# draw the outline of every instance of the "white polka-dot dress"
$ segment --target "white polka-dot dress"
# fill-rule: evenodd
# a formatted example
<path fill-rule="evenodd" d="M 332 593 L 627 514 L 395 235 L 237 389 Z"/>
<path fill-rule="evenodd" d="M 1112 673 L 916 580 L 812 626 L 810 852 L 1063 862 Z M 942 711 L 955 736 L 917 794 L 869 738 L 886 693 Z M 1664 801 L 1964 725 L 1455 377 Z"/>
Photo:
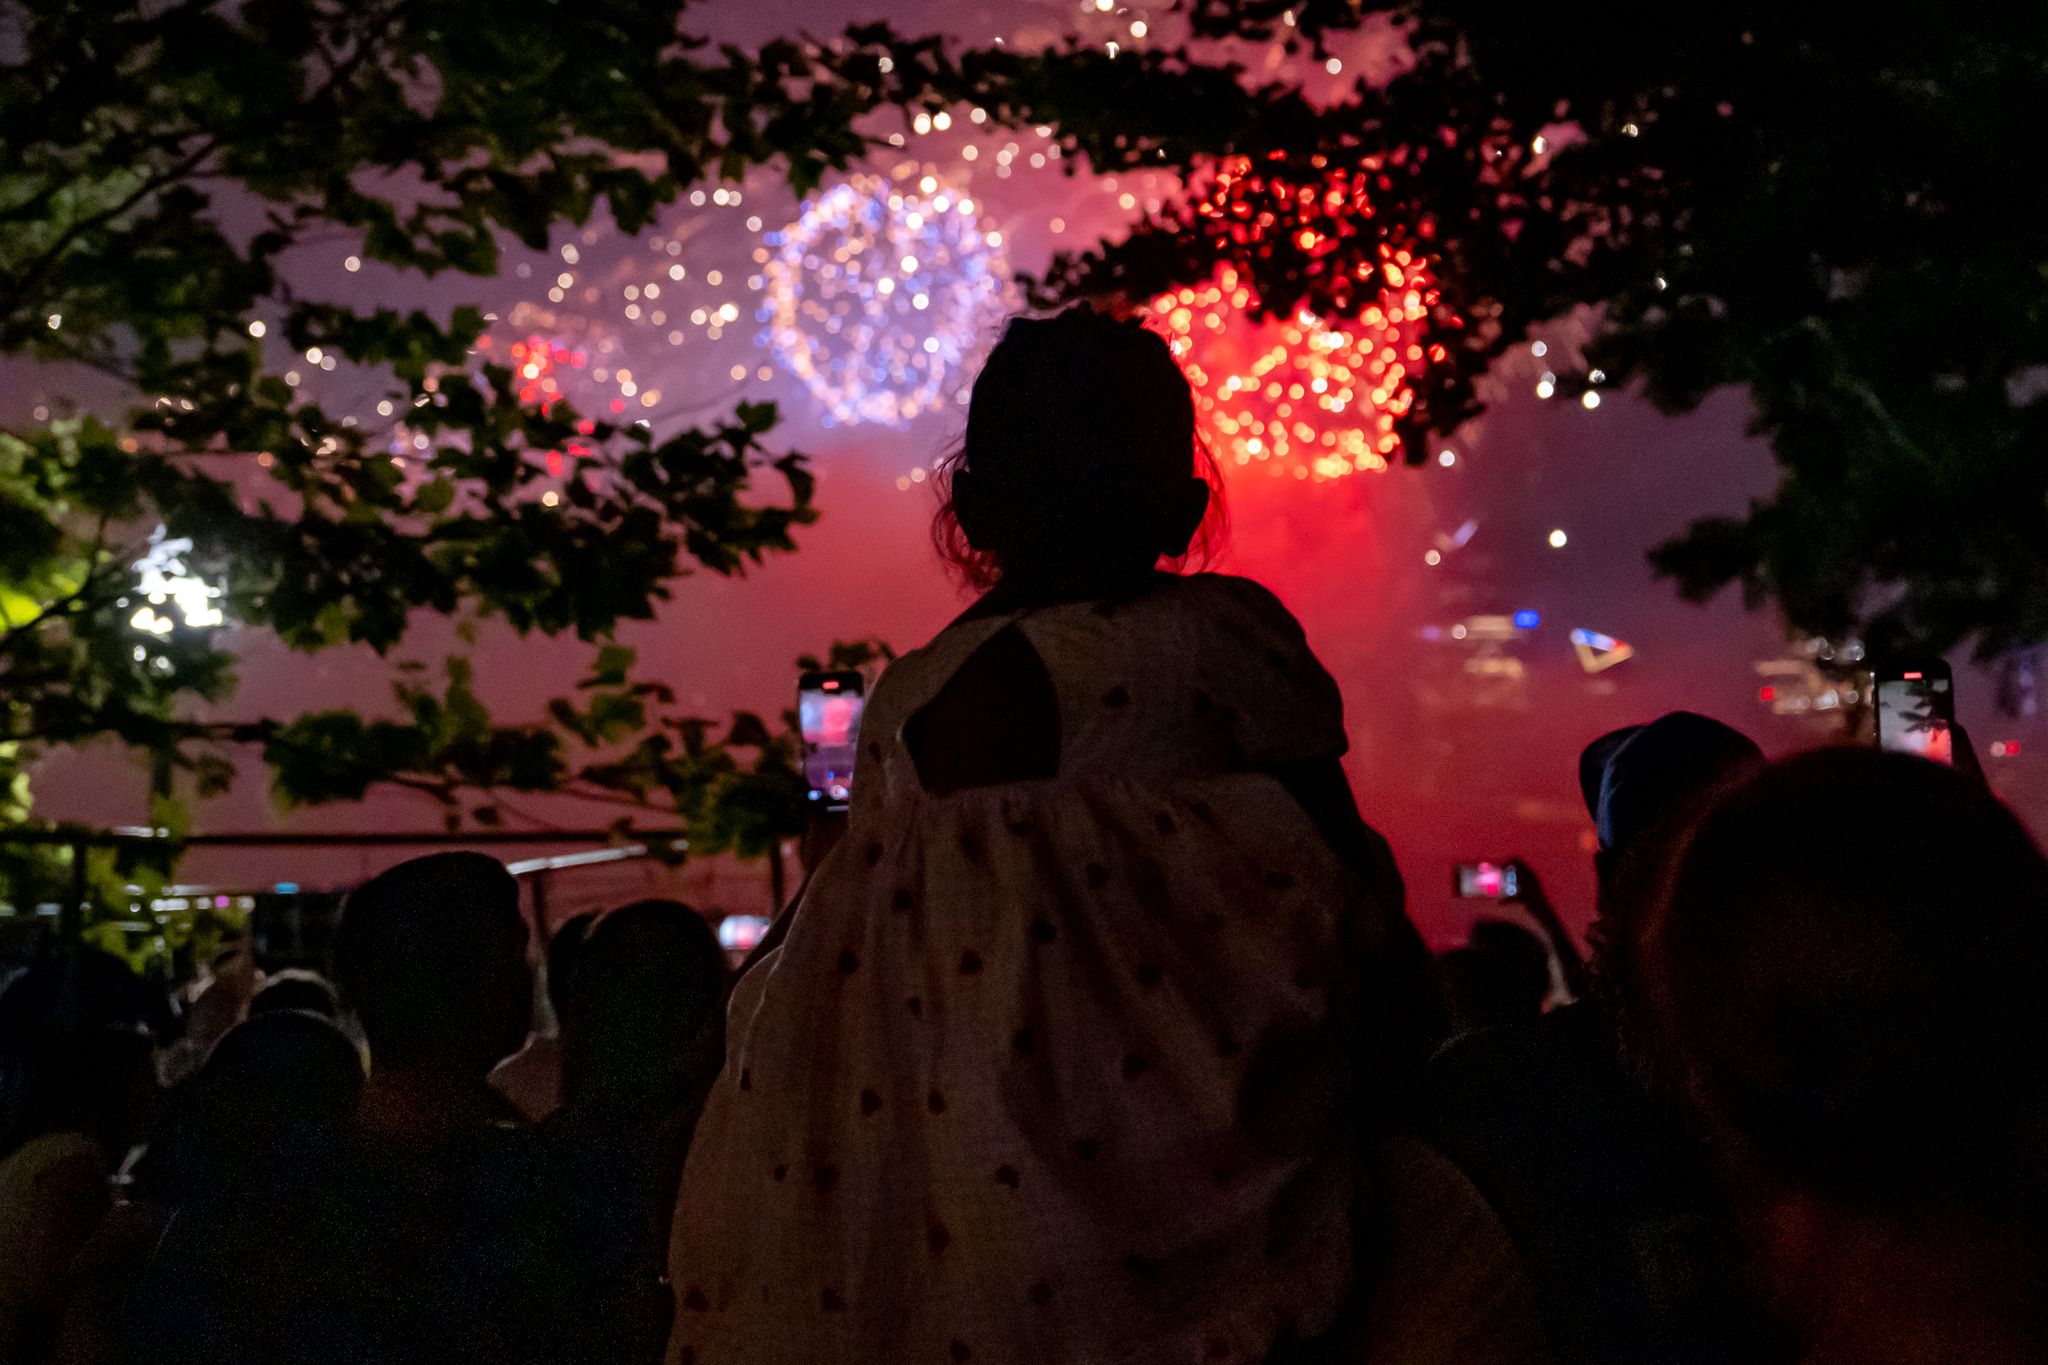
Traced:
<path fill-rule="evenodd" d="M 679 1197 L 671 1259 L 677 1314 L 670 1365 L 845 1365 L 1260 1362 L 1285 1334 L 1313 1335 L 1331 1321 L 1349 1285 L 1355 1173 L 1344 1065 L 1329 1001 L 1399 916 L 1393 895 L 1363 895 L 1273 771 L 1344 751 L 1340 697 L 1292 618 L 1268 592 L 1244 580 L 1206 575 L 1166 581 L 1129 603 L 1065 605 L 959 623 L 888 669 L 867 709 L 850 831 L 813 878 L 780 951 L 744 978 L 731 1005 L 728 1065 L 697 1131 Z M 984 642 L 1014 623 L 1038 652 L 1054 684 L 1062 724 L 1058 777 L 927 794 L 901 738 L 904 725 Z"/>

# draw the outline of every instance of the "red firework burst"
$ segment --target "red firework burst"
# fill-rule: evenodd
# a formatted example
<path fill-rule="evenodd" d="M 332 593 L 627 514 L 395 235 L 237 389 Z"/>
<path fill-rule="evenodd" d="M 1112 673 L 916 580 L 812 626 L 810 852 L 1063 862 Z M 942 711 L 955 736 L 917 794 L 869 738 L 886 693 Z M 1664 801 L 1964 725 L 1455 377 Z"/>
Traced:
<path fill-rule="evenodd" d="M 567 397 L 564 381 L 571 373 L 584 370 L 590 361 L 583 350 L 536 334 L 513 340 L 506 348 L 513 367 L 520 402 L 546 412 Z M 561 478 L 566 466 L 561 450 L 550 450 L 544 454 L 550 476 Z M 567 449 L 568 456 L 581 457 L 591 454 L 591 448 L 583 442 L 572 442 Z M 590 435 L 595 431 L 594 420 L 584 416 L 576 425 L 581 434 Z M 614 416 L 624 411 L 624 402 L 613 398 L 607 405 Z M 480 349 L 488 349 L 493 341 L 488 335 L 479 341 Z"/>
<path fill-rule="evenodd" d="M 1444 360 L 1445 348 L 1430 337 L 1440 296 L 1424 252 L 1381 239 L 1375 257 L 1352 266 L 1343 280 L 1320 282 L 1320 290 L 1348 306 L 1345 316 L 1325 318 L 1304 309 L 1280 318 L 1259 318 L 1259 297 L 1237 266 L 1223 265 L 1209 283 L 1159 295 L 1150 306 L 1150 322 L 1167 336 L 1195 391 L 1198 412 L 1226 469 L 1262 464 L 1274 475 L 1321 481 L 1384 468 L 1401 452 L 1404 439 L 1397 422 L 1416 402 L 1415 382 L 1427 365 Z M 1222 167 L 1194 211 L 1235 250 L 1256 253 L 1278 239 L 1307 257 L 1306 274 L 1359 251 L 1355 239 L 1374 215 L 1364 184 L 1375 164 L 1356 174 L 1329 172 L 1313 185 L 1298 185 L 1236 157 Z"/>

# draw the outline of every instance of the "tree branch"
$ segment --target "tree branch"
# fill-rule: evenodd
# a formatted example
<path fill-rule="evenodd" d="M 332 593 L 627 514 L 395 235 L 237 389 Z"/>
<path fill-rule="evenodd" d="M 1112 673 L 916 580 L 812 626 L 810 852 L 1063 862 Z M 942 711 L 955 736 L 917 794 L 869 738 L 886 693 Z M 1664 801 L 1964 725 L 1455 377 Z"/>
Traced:
<path fill-rule="evenodd" d="M 10 627 L 0 635 L 0 658 L 4 658 L 6 652 L 21 634 L 51 619 L 71 616 L 73 607 L 84 600 L 108 565 L 116 561 L 105 553 L 105 538 L 109 523 L 110 513 L 102 513 L 96 528 L 87 573 L 76 589 L 51 603 L 30 620 Z"/>
<path fill-rule="evenodd" d="M 193 152 L 181 161 L 147 180 L 118 204 L 74 222 L 59 236 L 58 240 L 20 275 L 8 282 L 8 293 L 4 296 L 6 312 L 11 315 L 21 310 L 26 292 L 82 234 L 120 217 L 149 197 L 188 175 L 216 149 L 216 141 L 209 137 Z"/>

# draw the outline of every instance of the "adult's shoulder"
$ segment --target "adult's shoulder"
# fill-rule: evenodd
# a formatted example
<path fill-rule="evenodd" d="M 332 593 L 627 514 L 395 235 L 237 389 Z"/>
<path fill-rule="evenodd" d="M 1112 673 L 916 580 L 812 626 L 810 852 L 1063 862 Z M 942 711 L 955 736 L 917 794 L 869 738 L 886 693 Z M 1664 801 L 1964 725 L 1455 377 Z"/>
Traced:
<path fill-rule="evenodd" d="M 1560 1072 L 1579 1073 L 1613 1063 L 1612 1033 L 1603 1029 L 1589 1006 L 1582 1002 L 1555 1009 L 1533 1020 L 1473 1030 L 1453 1038 L 1441 1046 L 1429 1064 L 1430 1073 L 1443 1084 L 1454 1086 L 1469 1083 L 1481 1091 L 1493 1091 L 1502 1077 L 1528 1075 L 1533 1067 L 1552 1080 Z"/>
<path fill-rule="evenodd" d="M 1423 1084 L 1423 1114 L 1431 1139 L 1476 1170 L 1493 1161 L 1526 1162 L 1533 1153 L 1548 1153 L 1555 1161 L 1580 1161 L 1595 1134 L 1612 1137 L 1632 1124 L 1639 1104 L 1620 1065 L 1612 1036 L 1591 1006 L 1582 1002 L 1525 1022 L 1474 1031 L 1447 1042 L 1428 1063 Z"/>
<path fill-rule="evenodd" d="M 99 1168 L 104 1179 L 105 1152 L 97 1141 L 82 1133 L 60 1130 L 38 1135 L 27 1140 L 8 1155 L 3 1164 L 10 1174 L 37 1180 L 48 1173 L 85 1168 Z"/>
<path fill-rule="evenodd" d="M 1542 1055 L 1547 1049 L 1535 1035 L 1532 1022 L 1482 1028 L 1457 1034 L 1441 1045 L 1427 1064 L 1428 1090 L 1435 1097 L 1462 1099 L 1469 1091 L 1485 1095 L 1498 1095 L 1498 1082 L 1504 1077 L 1524 1074 L 1531 1060 Z"/>

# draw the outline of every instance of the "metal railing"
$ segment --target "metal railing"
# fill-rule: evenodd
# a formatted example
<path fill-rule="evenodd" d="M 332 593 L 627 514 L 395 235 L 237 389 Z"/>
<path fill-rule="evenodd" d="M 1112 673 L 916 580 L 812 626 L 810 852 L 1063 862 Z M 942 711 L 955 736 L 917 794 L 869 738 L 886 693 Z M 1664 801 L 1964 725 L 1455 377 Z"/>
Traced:
<path fill-rule="evenodd" d="M 539 857 L 507 864 L 514 875 L 533 878 L 536 918 L 544 924 L 546 874 L 558 870 L 653 855 L 659 850 L 682 852 L 689 844 L 680 830 L 618 828 L 514 831 L 394 831 L 299 833 L 264 831 L 180 835 L 163 828 L 120 826 L 104 829 L 51 826 L 0 829 L 0 844 L 70 847 L 72 854 L 70 895 L 59 906 L 59 935 L 68 941 L 80 935 L 89 901 L 87 853 L 97 847 L 155 847 L 173 850 L 207 847 L 477 847 L 587 843 L 604 846 L 585 852 Z"/>

